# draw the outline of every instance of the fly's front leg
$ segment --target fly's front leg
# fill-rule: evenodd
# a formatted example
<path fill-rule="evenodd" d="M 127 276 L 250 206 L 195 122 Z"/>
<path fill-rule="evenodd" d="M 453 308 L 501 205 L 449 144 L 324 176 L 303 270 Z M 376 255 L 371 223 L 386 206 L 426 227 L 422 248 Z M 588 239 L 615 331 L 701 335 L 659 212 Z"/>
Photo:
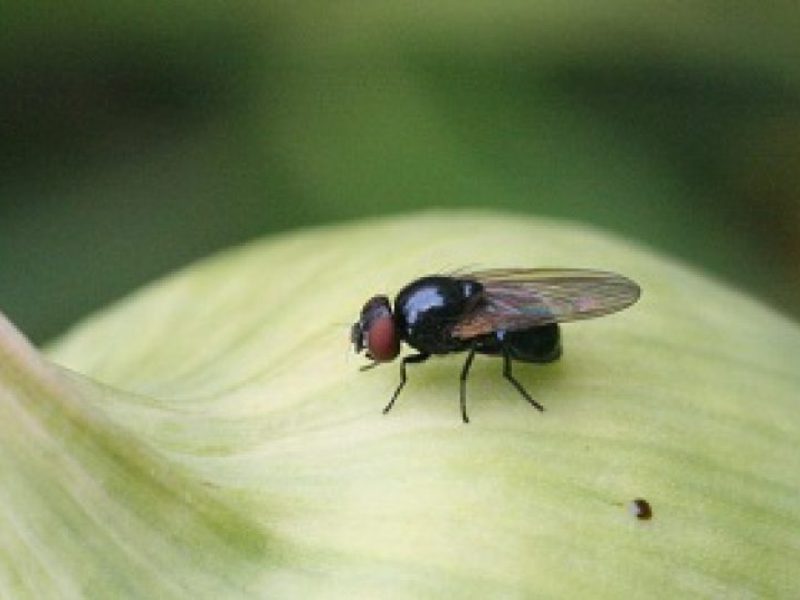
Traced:
<path fill-rule="evenodd" d="M 534 407 L 540 411 L 544 411 L 544 407 L 531 397 L 523 387 L 513 376 L 511 370 L 511 358 L 507 350 L 503 350 L 503 357 L 504 363 L 503 372 L 503 376 L 512 383 L 521 395 Z"/>
<path fill-rule="evenodd" d="M 390 411 L 394 404 L 396 399 L 406 383 L 407 378 L 406 375 L 406 368 L 407 364 L 419 363 L 423 362 L 429 358 L 431 354 L 423 353 L 419 353 L 419 354 L 403 357 L 401 361 L 401 366 L 400 370 L 401 380 L 390 401 L 383 410 L 383 413 L 386 414 Z"/>
<path fill-rule="evenodd" d="M 475 348 L 471 348 L 461 372 L 460 381 L 460 400 L 462 419 L 464 423 L 469 423 L 466 408 L 466 384 L 467 376 L 476 352 Z"/>

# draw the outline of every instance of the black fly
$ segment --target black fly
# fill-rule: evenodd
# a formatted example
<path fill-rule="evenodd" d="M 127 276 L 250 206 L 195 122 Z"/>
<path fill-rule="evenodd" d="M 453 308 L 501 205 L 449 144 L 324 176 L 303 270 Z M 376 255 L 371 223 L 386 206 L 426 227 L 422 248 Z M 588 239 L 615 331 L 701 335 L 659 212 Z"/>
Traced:
<path fill-rule="evenodd" d="M 362 370 L 396 359 L 403 341 L 418 352 L 402 358 L 399 384 L 383 413 L 390 411 L 406 382 L 406 368 L 408 364 L 423 362 L 431 356 L 463 351 L 468 353 L 460 376 L 460 397 L 462 418 L 465 423 L 469 421 L 466 410 L 466 379 L 476 353 L 503 357 L 503 375 L 531 405 L 541 411 L 544 407 L 533 399 L 511 373 L 512 360 L 533 363 L 547 363 L 557 360 L 562 353 L 559 323 L 597 317 L 618 311 L 636 302 L 640 295 L 640 286 L 625 277 L 609 272 L 579 269 L 497 269 L 458 274 L 454 276 L 433 275 L 414 280 L 396 295 L 393 312 L 387 296 L 374 296 L 364 305 L 358 321 L 352 326 L 351 339 L 357 353 L 363 350 L 373 362 Z"/>

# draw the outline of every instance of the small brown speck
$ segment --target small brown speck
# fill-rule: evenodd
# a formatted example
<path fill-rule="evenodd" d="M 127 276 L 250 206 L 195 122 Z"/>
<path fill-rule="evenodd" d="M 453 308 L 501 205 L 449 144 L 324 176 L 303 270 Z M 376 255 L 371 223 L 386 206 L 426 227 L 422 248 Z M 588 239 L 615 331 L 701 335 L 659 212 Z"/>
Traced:
<path fill-rule="evenodd" d="M 647 500 L 641 498 L 637 498 L 630 502 L 628 506 L 630 513 L 639 520 L 650 520 L 653 514 L 651 506 Z"/>

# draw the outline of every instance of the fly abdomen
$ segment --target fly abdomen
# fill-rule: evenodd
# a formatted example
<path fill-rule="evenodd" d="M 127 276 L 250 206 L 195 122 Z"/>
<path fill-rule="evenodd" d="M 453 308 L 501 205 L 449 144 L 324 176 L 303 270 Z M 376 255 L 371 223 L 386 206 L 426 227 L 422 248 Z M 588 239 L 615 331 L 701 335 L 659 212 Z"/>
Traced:
<path fill-rule="evenodd" d="M 506 332 L 504 338 L 504 344 L 512 359 L 524 362 L 537 363 L 547 363 L 557 360 L 561 355 L 562 350 L 559 325 L 555 323 L 523 330 Z"/>

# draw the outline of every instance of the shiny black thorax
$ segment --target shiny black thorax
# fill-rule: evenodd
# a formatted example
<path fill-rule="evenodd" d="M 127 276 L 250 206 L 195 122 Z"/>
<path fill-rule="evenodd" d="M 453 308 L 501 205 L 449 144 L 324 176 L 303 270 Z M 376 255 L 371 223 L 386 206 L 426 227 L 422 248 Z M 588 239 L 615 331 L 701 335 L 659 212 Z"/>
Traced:
<path fill-rule="evenodd" d="M 427 354 L 444 354 L 463 351 L 473 348 L 479 353 L 493 355 L 508 353 L 511 358 L 519 361 L 541 363 L 554 361 L 561 355 L 560 333 L 558 324 L 550 324 L 517 331 L 500 330 L 470 339 L 457 338 L 451 334 L 453 327 L 463 315 L 479 307 L 485 300 L 483 287 L 478 281 L 442 276 L 428 276 L 414 281 L 402 289 L 395 299 L 394 316 L 398 331 L 402 340 L 420 352 Z"/>

